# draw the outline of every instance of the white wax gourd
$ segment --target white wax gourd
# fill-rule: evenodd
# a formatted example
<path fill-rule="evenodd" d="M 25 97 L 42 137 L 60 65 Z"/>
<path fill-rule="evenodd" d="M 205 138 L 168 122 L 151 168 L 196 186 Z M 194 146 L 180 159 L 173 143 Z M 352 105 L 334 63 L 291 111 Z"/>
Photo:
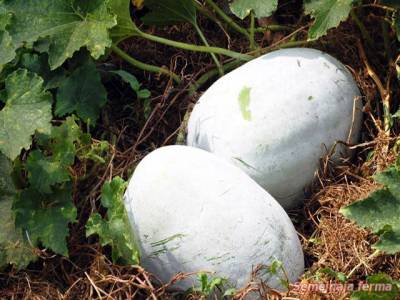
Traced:
<path fill-rule="evenodd" d="M 297 234 L 289 217 L 280 205 L 242 170 L 203 150 L 185 146 L 168 146 L 156 150 L 145 157 L 137 167 L 130 181 L 125 197 L 125 203 L 131 223 L 141 248 L 141 264 L 147 270 L 153 273 L 165 283 L 179 272 L 209 272 L 215 276 L 226 278 L 232 286 L 243 287 L 250 279 L 252 268 L 262 264 L 268 266 L 275 260 L 281 261 L 291 282 L 295 282 L 304 271 L 304 259 L 302 249 Z M 263 278 L 271 287 L 282 288 L 279 278 L 266 272 Z M 190 279 L 177 283 L 176 288 L 185 289 L 198 285 L 195 276 Z"/>
<path fill-rule="evenodd" d="M 238 166 L 269 192 L 285 209 L 300 205 L 304 195 L 302 190 L 312 182 L 315 173 L 318 169 L 320 158 L 329 151 L 336 141 L 355 143 L 359 135 L 362 119 L 362 104 L 358 87 L 351 74 L 344 65 L 331 56 L 318 50 L 303 48 L 292 48 L 269 53 L 246 64 L 217 80 L 203 95 L 195 106 L 188 123 L 187 145 L 204 149 Z M 343 147 L 339 144 L 333 157 L 334 160 L 346 154 Z"/>

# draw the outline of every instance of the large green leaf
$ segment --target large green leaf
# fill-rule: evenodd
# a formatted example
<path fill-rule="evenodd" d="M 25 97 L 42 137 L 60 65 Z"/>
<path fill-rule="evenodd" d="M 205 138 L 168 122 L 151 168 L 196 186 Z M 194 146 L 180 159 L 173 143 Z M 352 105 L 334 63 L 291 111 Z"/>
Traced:
<path fill-rule="evenodd" d="M 130 13 L 130 0 L 114 0 L 109 3 L 112 13 L 117 16 L 117 25 L 111 29 L 111 35 L 113 39 L 122 39 L 130 35 L 135 32 L 135 25 L 132 20 Z"/>
<path fill-rule="evenodd" d="M 79 117 L 85 121 L 90 120 L 93 124 L 98 119 L 101 109 L 107 101 L 107 93 L 101 81 L 100 74 L 99 74 L 93 61 L 89 60 L 86 64 L 75 70 L 63 83 L 59 89 L 57 95 L 57 100 L 55 112 L 58 116 L 63 116 L 67 114 L 75 112 Z"/>
<path fill-rule="evenodd" d="M 16 48 L 8 31 L 7 32 L 7 27 L 10 23 L 12 18 L 12 15 L 4 9 L 3 10 L 0 6 L 0 70 L 2 69 L 2 65 L 3 65 L 13 60 L 16 55 L 15 48 Z"/>
<path fill-rule="evenodd" d="M 13 161 L 20 153 L 22 149 L 28 149 L 32 141 L 31 137 L 36 131 L 41 132 L 48 132 L 50 129 L 50 122 L 52 118 L 52 98 L 51 94 L 45 91 L 43 87 L 43 79 L 35 74 L 31 73 L 26 70 L 20 69 L 8 76 L 5 83 L 7 99 L 5 99 L 6 105 L 0 113 L 0 151 Z"/>
<path fill-rule="evenodd" d="M 13 14 L 12 24 L 9 27 L 9 32 L 16 47 L 20 47 L 26 42 L 31 43 L 35 42 L 41 38 L 46 39 L 49 43 L 49 62 L 52 69 L 59 67 L 65 60 L 71 57 L 78 50 L 82 47 L 87 47 L 93 57 L 97 59 L 105 53 L 105 48 L 111 46 L 111 40 L 109 36 L 109 30 L 117 24 L 116 18 L 110 11 L 108 7 L 108 0 L 93 0 L 89 1 L 83 0 L 2 0 L 0 3 L 0 8 Z"/>
<path fill-rule="evenodd" d="M 13 42 L 11 37 L 7 31 L 0 31 L 0 72 L 1 70 L 3 65 L 4 65 L 12 60 L 13 60 L 16 55 L 15 46 Z"/>
<path fill-rule="evenodd" d="M 400 251 L 400 171 L 398 166 L 392 166 L 387 170 L 379 174 L 374 177 L 377 182 L 383 184 L 384 188 L 378 190 L 372 193 L 365 199 L 354 203 L 346 207 L 341 209 L 341 213 L 361 226 L 372 229 L 372 231 L 380 236 L 379 241 L 373 245 L 374 248 L 385 252 L 389 254 L 394 254 Z"/>
<path fill-rule="evenodd" d="M 52 194 L 44 194 L 33 188 L 29 188 L 20 192 L 14 204 L 13 208 L 16 213 L 16 225 L 24 231 L 32 242 L 36 245 L 40 243 L 45 247 L 50 249 L 59 254 L 66 256 L 68 255 L 67 243 L 66 239 L 69 234 L 69 229 L 68 224 L 75 222 L 77 214 L 76 209 L 72 201 L 72 186 L 68 184 L 63 187 L 54 188 Z"/>
<path fill-rule="evenodd" d="M 71 180 L 70 176 L 69 169 L 74 163 L 78 145 L 83 134 L 80 128 L 75 121 L 75 117 L 68 117 L 61 125 L 52 127 L 50 135 L 40 135 L 35 138 L 39 147 L 47 150 L 46 152 L 50 152 L 50 155 L 44 155 L 45 151 L 37 150 L 30 152 L 26 163 L 26 169 L 28 172 L 28 177 L 31 187 L 42 193 L 52 194 L 52 186 L 70 181 Z"/>
<path fill-rule="evenodd" d="M 12 197 L 8 196 L 0 196 L 0 228 L 1 226 L 0 235 L 0 268 L 8 264 L 13 264 L 17 269 L 21 269 L 27 266 L 32 261 L 36 260 L 35 250 L 29 243 L 27 239 L 23 234 L 22 230 L 15 228 L 14 221 L 15 223 L 14 216 L 12 209 Z"/>
<path fill-rule="evenodd" d="M 311 14 L 315 19 L 314 23 L 309 30 L 308 36 L 309 40 L 315 40 L 323 36 L 327 33 L 329 29 L 337 27 L 342 21 L 346 20 L 352 8 L 353 0 L 305 0 L 305 10 L 306 14 Z"/>
<path fill-rule="evenodd" d="M 4 156 L 0 154 L 0 229 L 0 268 L 8 264 L 14 264 L 16 268 L 20 269 L 25 267 L 32 261 L 36 259 L 34 248 L 31 247 L 20 229 L 15 229 L 15 223 L 14 214 L 12 210 L 12 205 L 13 197 L 15 194 L 15 188 L 11 178 L 12 166 L 10 161 Z"/>
<path fill-rule="evenodd" d="M 107 209 L 107 215 L 104 220 L 98 213 L 92 214 L 87 223 L 86 228 L 86 235 L 89 236 L 95 234 L 99 235 L 101 246 L 111 245 L 112 249 L 112 257 L 114 262 L 121 261 L 128 264 L 139 264 L 139 252 L 123 202 L 123 197 L 127 184 L 125 181 L 118 177 L 116 177 L 111 182 L 105 183 L 102 190 L 101 201 L 102 205 Z"/>
<path fill-rule="evenodd" d="M 3 195 L 7 195 L 9 196 L 14 194 L 15 193 L 15 189 L 11 176 L 12 170 L 12 166 L 10 161 L 5 156 L 0 153 L 0 196 Z"/>
<path fill-rule="evenodd" d="M 278 0 L 266 0 L 262 1 L 258 0 L 234 0 L 230 6 L 231 11 L 238 17 L 242 19 L 246 18 L 253 10 L 255 16 L 259 18 L 271 16 L 277 8 L 278 4 Z"/>
<path fill-rule="evenodd" d="M 53 89 L 59 87 L 66 77 L 66 72 L 63 68 L 59 68 L 55 70 L 51 71 L 48 62 L 48 55 L 44 53 L 39 55 L 35 53 L 25 53 L 21 55 L 19 63 L 22 67 L 28 70 L 33 73 L 35 73 L 43 78 L 46 89 Z"/>
<path fill-rule="evenodd" d="M 196 24 L 196 8 L 194 5 L 193 0 L 165 0 L 161 1 L 157 0 L 145 0 L 145 6 L 150 9 L 150 13 L 146 14 L 142 19 L 143 22 L 148 25 L 159 25 L 159 26 L 176 24 L 178 23 L 187 22 L 193 25 Z"/>

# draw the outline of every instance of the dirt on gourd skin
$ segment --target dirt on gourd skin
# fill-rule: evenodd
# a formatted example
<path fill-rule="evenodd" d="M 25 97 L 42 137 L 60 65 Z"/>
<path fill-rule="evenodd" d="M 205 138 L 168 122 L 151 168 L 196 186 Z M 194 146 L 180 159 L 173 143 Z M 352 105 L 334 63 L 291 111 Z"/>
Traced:
<path fill-rule="evenodd" d="M 9 268 L 0 272 L 0 299 L 147 299 L 178 299 L 179 295 L 166 291 L 169 285 L 162 286 L 155 278 L 140 267 L 118 266 L 109 261 L 110 249 L 100 247 L 95 239 L 85 239 L 84 225 L 91 211 L 97 208 L 100 189 L 105 180 L 118 175 L 128 178 L 136 164 L 149 152 L 161 146 L 174 143 L 186 112 L 190 108 L 207 85 L 196 96 L 188 97 L 185 89 L 190 81 L 214 67 L 209 55 L 185 52 L 138 39 L 124 42 L 124 49 L 136 58 L 148 63 L 165 66 L 185 78 L 184 86 L 176 87 L 168 78 L 139 71 L 111 56 L 105 67 L 122 68 L 135 74 L 147 89 L 152 91 L 152 112 L 148 120 L 143 117 L 143 106 L 126 86 L 105 77 L 110 100 L 94 133 L 98 139 L 108 140 L 113 144 L 108 163 L 104 166 L 94 168 L 77 163 L 73 171 L 78 179 L 90 171 L 94 174 L 78 184 L 74 197 L 79 213 L 79 222 L 71 227 L 71 237 L 69 241 L 70 258 L 64 258 L 42 251 L 38 262 L 30 265 L 28 269 L 18 272 Z M 367 274 L 384 272 L 396 279 L 400 279 L 400 262 L 398 256 L 379 256 L 368 260 L 373 251 L 370 246 L 377 240 L 375 236 L 351 223 L 338 212 L 341 207 L 364 197 L 378 187 L 369 177 L 395 160 L 396 154 L 391 150 L 399 132 L 398 128 L 394 127 L 393 134 L 389 139 L 380 131 L 382 118 L 381 99 L 375 83 L 366 73 L 365 62 L 361 59 L 358 41 L 363 39 L 357 27 L 351 22 L 346 22 L 311 46 L 327 52 L 342 61 L 354 75 L 362 91 L 365 106 L 364 123 L 360 144 L 355 150 L 354 157 L 340 166 L 331 167 L 328 158 L 321 162 L 321 171 L 317 175 L 314 184 L 309 188 L 304 207 L 289 212 L 302 241 L 306 259 L 307 272 L 300 281 L 304 283 L 316 282 L 315 274 L 319 269 L 328 267 L 348 275 L 360 262 L 364 262 L 353 273 L 349 281 L 365 280 Z M 381 80 L 386 81 L 389 62 L 384 53 L 384 46 L 376 19 L 368 15 L 364 21 L 368 30 L 376 41 L 376 50 L 362 44 L 370 63 Z M 339 299 L 338 294 L 299 294 L 293 289 L 284 294 L 271 290 L 266 285 L 250 283 L 234 296 L 237 300 L 253 290 L 266 298 L 289 296 L 303 299 Z M 225 33 L 217 30 L 205 20 L 201 19 L 201 24 L 212 44 L 243 52 L 248 42 L 232 33 L 228 39 Z M 157 34 L 178 40 L 194 43 L 200 42 L 189 24 L 157 29 Z M 282 24 L 289 23 L 299 28 L 310 23 L 308 19 L 299 20 L 296 1 L 288 1 L 288 5 L 282 8 L 277 17 Z M 268 36 L 258 36 L 258 41 L 266 46 L 283 38 L 282 32 L 270 32 Z M 390 85 L 394 102 L 399 97 L 398 85 L 393 78 Z M 178 274 L 170 282 L 183 279 L 188 274 Z M 193 294 L 189 299 L 201 299 L 201 295 Z M 305 31 L 299 31 L 298 38 L 305 37 Z M 332 278 L 326 276 L 321 279 L 328 283 Z M 372 159 L 367 160 L 370 151 L 375 153 Z M 257 278 L 257 267 L 253 276 Z"/>

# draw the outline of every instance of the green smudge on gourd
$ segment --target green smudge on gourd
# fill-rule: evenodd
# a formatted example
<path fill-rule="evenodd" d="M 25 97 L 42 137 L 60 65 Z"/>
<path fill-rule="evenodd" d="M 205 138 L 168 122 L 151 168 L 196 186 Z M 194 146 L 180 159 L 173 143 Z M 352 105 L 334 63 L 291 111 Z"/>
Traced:
<path fill-rule="evenodd" d="M 240 110 L 242 114 L 244 120 L 249 121 L 251 120 L 251 113 L 249 109 L 250 101 L 250 96 L 251 88 L 247 87 L 243 87 L 239 95 L 238 101 L 239 101 Z"/>
<path fill-rule="evenodd" d="M 238 157 L 233 157 L 233 159 L 238 161 L 248 168 L 251 169 L 255 170 L 256 171 L 261 173 L 258 169 L 247 163 L 245 161 Z"/>
<path fill-rule="evenodd" d="M 171 252 L 180 248 L 180 244 L 179 242 L 186 236 L 183 234 L 176 234 L 172 236 L 156 242 L 151 243 L 152 248 L 159 248 L 150 254 L 150 257 L 155 257 L 159 256 L 168 252 Z M 178 240 L 176 245 L 169 245 L 167 248 L 167 244 L 173 241 Z"/>
<path fill-rule="evenodd" d="M 176 234 L 172 236 L 156 242 L 151 243 L 152 248 L 153 247 L 156 247 L 165 245 L 170 242 L 177 239 L 181 239 L 186 235 L 182 234 Z"/>

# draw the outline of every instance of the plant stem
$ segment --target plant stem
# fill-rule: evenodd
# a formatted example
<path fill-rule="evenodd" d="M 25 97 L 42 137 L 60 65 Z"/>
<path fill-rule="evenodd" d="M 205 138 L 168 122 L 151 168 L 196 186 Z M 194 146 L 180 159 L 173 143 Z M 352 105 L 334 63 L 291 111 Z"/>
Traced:
<path fill-rule="evenodd" d="M 250 43 L 250 48 L 251 50 L 255 50 L 256 46 L 255 48 L 255 16 L 253 12 L 254 11 L 251 11 L 250 16 L 250 39 L 249 37 Z"/>
<path fill-rule="evenodd" d="M 189 96 L 191 96 L 203 85 L 209 80 L 211 79 L 218 74 L 218 70 L 216 69 L 212 69 L 206 73 L 201 76 L 197 81 L 190 85 L 189 90 Z M 236 68 L 242 64 L 244 62 L 235 60 L 225 64 L 221 67 L 224 69 L 224 72 L 231 71 L 231 70 Z"/>
<path fill-rule="evenodd" d="M 364 63 L 367 70 L 367 74 L 371 77 L 377 87 L 380 94 L 383 108 L 383 118 L 384 124 L 383 129 L 386 136 L 390 136 L 391 122 L 390 105 L 391 107 L 391 97 L 390 90 L 386 89 L 379 77 L 375 72 L 372 67 L 369 63 L 364 49 L 360 41 L 358 43 L 358 47 L 361 59 Z"/>
<path fill-rule="evenodd" d="M 350 10 L 350 15 L 352 19 L 358 27 L 363 37 L 366 41 L 368 45 L 370 48 L 374 48 L 374 44 L 373 40 L 368 32 L 366 28 L 362 22 L 358 17 L 354 10 Z"/>
<path fill-rule="evenodd" d="M 199 27 L 197 23 L 194 23 L 193 25 L 198 33 L 205 46 L 210 47 L 210 46 L 200 27 Z M 220 76 L 222 76 L 224 75 L 224 71 L 217 57 L 214 53 L 212 53 L 210 54 L 216 65 L 219 71 Z"/>
<path fill-rule="evenodd" d="M 208 81 L 218 74 L 218 69 L 213 69 L 204 74 L 194 83 L 190 86 L 189 91 L 190 96 L 194 94 L 198 89 Z M 259 52 L 263 54 L 279 49 L 295 47 L 304 45 L 310 43 L 309 41 L 290 41 L 283 44 L 256 50 L 249 53 Z M 225 64 L 222 66 L 225 72 L 230 71 L 238 67 L 245 62 L 236 60 Z"/>
<path fill-rule="evenodd" d="M 246 53 L 252 55 L 256 53 L 259 53 L 260 55 L 265 54 L 272 51 L 280 49 L 290 48 L 302 46 L 312 43 L 314 41 L 301 40 L 303 41 L 287 41 L 289 42 L 273 45 L 253 51 Z"/>
<path fill-rule="evenodd" d="M 273 24 L 270 25 L 268 25 L 260 27 L 255 28 L 255 32 L 258 33 L 263 33 L 268 30 L 273 31 L 290 31 L 294 29 L 288 26 Z"/>
<path fill-rule="evenodd" d="M 152 65 L 147 64 L 137 60 L 132 57 L 117 46 L 112 44 L 111 49 L 112 51 L 128 63 L 142 70 L 155 73 L 159 73 L 164 74 L 170 77 L 176 82 L 179 84 L 181 81 L 180 77 L 173 72 L 167 69 Z"/>
<path fill-rule="evenodd" d="M 208 53 L 212 53 L 219 54 L 234 58 L 239 60 L 248 61 L 252 60 L 253 58 L 252 56 L 240 53 L 223 48 L 202 46 L 175 41 L 167 39 L 157 36 L 145 33 L 138 29 L 136 29 L 136 35 L 154 42 L 177 48 L 190 51 Z"/>
<path fill-rule="evenodd" d="M 386 55 L 390 62 L 391 60 L 392 62 L 392 53 L 390 45 L 389 30 L 389 26 L 387 22 L 386 21 L 382 21 L 382 32 L 384 43 L 384 44 Z"/>
<path fill-rule="evenodd" d="M 208 5 L 214 10 L 216 14 L 220 16 L 226 23 L 228 25 L 237 32 L 242 34 L 248 38 L 250 37 L 249 32 L 244 28 L 239 25 L 231 18 L 212 0 L 205 0 Z"/>
<path fill-rule="evenodd" d="M 215 23 L 223 30 L 225 30 L 221 22 L 215 15 L 215 14 L 206 8 L 201 4 L 196 1 L 193 1 L 193 2 L 196 7 L 198 11 L 211 20 Z"/>

